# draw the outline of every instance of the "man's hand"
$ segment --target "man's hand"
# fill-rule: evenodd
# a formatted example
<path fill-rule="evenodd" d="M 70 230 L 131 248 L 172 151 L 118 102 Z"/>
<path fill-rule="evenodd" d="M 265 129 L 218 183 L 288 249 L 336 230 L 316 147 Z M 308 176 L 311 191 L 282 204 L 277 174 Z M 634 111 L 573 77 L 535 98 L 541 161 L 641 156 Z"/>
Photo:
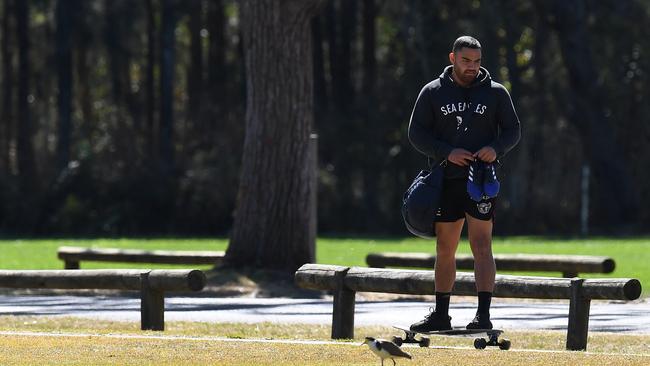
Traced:
<path fill-rule="evenodd" d="M 477 158 L 485 162 L 490 163 L 494 162 L 495 161 L 497 156 L 496 152 L 493 148 L 489 146 L 485 146 L 475 153 L 473 155 L 474 158 Z"/>
<path fill-rule="evenodd" d="M 474 155 L 470 152 L 466 150 L 459 148 L 454 148 L 450 153 L 447 158 L 448 161 L 454 164 L 461 166 L 468 166 L 470 162 L 474 161 L 475 159 Z"/>

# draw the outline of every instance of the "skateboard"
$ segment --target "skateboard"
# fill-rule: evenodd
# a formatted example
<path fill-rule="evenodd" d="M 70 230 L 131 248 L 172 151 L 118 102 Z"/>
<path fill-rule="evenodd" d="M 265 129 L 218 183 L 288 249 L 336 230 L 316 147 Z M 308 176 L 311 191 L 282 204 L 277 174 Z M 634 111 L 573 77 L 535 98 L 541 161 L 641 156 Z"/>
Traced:
<path fill-rule="evenodd" d="M 510 340 L 504 338 L 498 339 L 504 331 L 499 329 L 476 329 L 454 328 L 450 330 L 423 332 L 415 332 L 406 327 L 396 326 L 393 327 L 406 333 L 404 338 L 396 336 L 392 337 L 392 342 L 400 346 L 404 343 L 417 343 L 421 347 L 429 347 L 430 343 L 430 338 L 425 336 L 445 336 L 468 337 L 483 335 L 474 339 L 474 347 L 477 349 L 484 349 L 488 346 L 498 347 L 502 350 L 508 350 L 511 345 Z M 420 334 L 419 340 L 415 335 Z"/>

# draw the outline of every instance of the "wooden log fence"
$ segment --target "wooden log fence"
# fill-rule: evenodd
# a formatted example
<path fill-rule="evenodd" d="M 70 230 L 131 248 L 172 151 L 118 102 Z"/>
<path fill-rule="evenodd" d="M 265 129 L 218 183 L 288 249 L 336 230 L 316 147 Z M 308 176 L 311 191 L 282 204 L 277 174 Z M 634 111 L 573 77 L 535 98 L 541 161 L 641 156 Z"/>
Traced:
<path fill-rule="evenodd" d="M 103 289 L 139 291 L 141 296 L 141 330 L 164 330 L 164 293 L 171 291 L 201 291 L 207 282 L 204 272 L 197 270 L 117 270 L 79 270 L 75 271 L 61 270 L 0 270 L 0 288 L 61 289 Z"/>
<path fill-rule="evenodd" d="M 131 249 L 101 248 L 65 247 L 59 247 L 57 254 L 59 259 L 63 260 L 65 269 L 80 269 L 80 261 L 99 261 L 112 262 L 135 263 L 179 264 L 191 265 L 212 264 L 217 264 L 221 262 L 225 254 L 223 251 L 177 251 L 155 250 L 150 251 Z"/>
<path fill-rule="evenodd" d="M 386 269 L 359 267 L 350 267 L 316 264 L 304 264 L 295 274 L 295 281 L 298 286 L 306 289 L 334 291 L 332 333 L 332 339 L 354 338 L 354 313 L 356 292 L 375 292 L 420 295 L 430 295 L 435 293 L 434 272 L 422 270 Z M 567 350 L 586 350 L 590 302 L 594 300 L 635 300 L 641 295 L 641 283 L 636 279 L 621 278 L 615 279 L 600 279 L 560 278 L 527 276 L 497 275 L 493 297 L 549 299 L 569 299 L 568 325 L 566 345 Z M 454 295 L 477 296 L 473 274 L 458 272 L 453 290 Z"/>
<path fill-rule="evenodd" d="M 579 273 L 612 273 L 615 268 L 615 262 L 612 258 L 604 256 L 572 255 L 512 254 L 496 254 L 494 258 L 498 271 L 528 271 L 551 272 L 561 272 L 564 278 L 577 277 Z M 382 253 L 369 253 L 366 257 L 366 262 L 369 267 L 382 268 L 388 267 L 433 268 L 435 264 L 435 256 L 427 253 L 413 253 L 386 252 Z M 474 260 L 472 255 L 456 254 L 456 265 L 458 269 L 470 270 L 474 269 Z"/>

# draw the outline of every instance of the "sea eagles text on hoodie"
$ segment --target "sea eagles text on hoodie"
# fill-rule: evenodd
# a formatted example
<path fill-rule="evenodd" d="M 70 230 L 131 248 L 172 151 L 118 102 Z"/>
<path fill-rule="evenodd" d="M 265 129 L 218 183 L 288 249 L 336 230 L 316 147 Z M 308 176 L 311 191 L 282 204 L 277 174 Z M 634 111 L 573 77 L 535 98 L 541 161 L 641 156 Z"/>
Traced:
<path fill-rule="evenodd" d="M 504 86 L 492 80 L 487 70 L 482 67 L 473 83 L 467 87 L 462 87 L 455 83 L 452 77 L 452 66 L 447 66 L 439 77 L 423 87 L 416 101 L 409 124 L 408 135 L 410 141 L 416 149 L 438 163 L 444 160 L 454 148 L 462 148 L 474 153 L 485 146 L 491 146 L 497 152 L 497 158 L 502 157 L 518 143 L 521 134 L 520 123 L 509 94 Z M 467 178 L 467 167 L 462 167 L 449 162 L 445 170 L 445 178 Z M 461 124 L 464 112 L 468 107 L 474 111 L 462 130 L 457 131 L 457 127 Z"/>

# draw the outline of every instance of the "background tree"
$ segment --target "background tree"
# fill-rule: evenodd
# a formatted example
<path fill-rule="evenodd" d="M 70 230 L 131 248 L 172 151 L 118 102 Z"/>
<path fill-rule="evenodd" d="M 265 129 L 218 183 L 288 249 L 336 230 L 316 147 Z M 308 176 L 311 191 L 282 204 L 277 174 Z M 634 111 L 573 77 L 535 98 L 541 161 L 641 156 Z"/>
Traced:
<path fill-rule="evenodd" d="M 73 0 L 60 0 L 57 4 L 56 14 L 57 24 L 57 46 L 58 76 L 58 116 L 57 163 L 57 168 L 61 170 L 67 167 L 69 161 L 71 137 L 72 93 L 72 47 L 71 26 L 72 14 Z"/>
<path fill-rule="evenodd" d="M 589 193 L 590 234 L 646 233 L 650 212 L 650 187 L 639 183 L 649 180 L 650 149 L 649 96 L 650 5 L 647 1 L 439 0 L 425 1 L 323 0 L 322 9 L 310 22 L 313 62 L 304 57 L 296 68 L 302 76 L 304 62 L 312 64 L 314 121 L 309 129 L 301 127 L 299 142 L 309 132 L 318 133 L 318 234 L 408 236 L 399 213 L 401 196 L 415 173 L 428 165 L 425 158 L 410 146 L 406 134 L 411 109 L 421 87 L 442 73 L 452 41 L 461 34 L 473 34 L 484 44 L 483 62 L 493 78 L 509 88 L 522 121 L 523 139 L 503 161 L 498 176 L 504 182 L 498 205 L 497 234 L 581 234 L 582 195 Z M 18 236 L 47 235 L 97 236 L 152 235 L 230 236 L 233 232 L 237 193 L 242 175 L 246 123 L 247 95 L 282 104 L 267 106 L 262 132 L 271 134 L 279 110 L 291 124 L 286 100 L 278 98 L 275 89 L 262 95 L 249 89 L 261 81 L 245 69 L 253 66 L 273 82 L 290 60 L 280 54 L 294 38 L 263 38 L 273 42 L 268 65 L 244 64 L 245 10 L 237 0 L 85 0 L 0 0 L 0 235 Z M 591 166 L 590 190 L 582 192 L 582 165 Z M 61 11 L 70 7 L 72 13 L 66 18 Z M 269 179 L 271 172 L 265 171 L 260 179 Z"/>
<path fill-rule="evenodd" d="M 247 102 L 245 139 L 236 215 L 230 242 L 225 259 L 227 263 L 239 266 L 254 265 L 260 267 L 293 271 L 303 264 L 314 260 L 313 244 L 315 239 L 309 228 L 311 207 L 313 200 L 311 180 L 314 168 L 310 163 L 309 139 L 313 126 L 313 84 L 310 21 L 322 2 L 317 0 L 242 0 L 241 15 L 247 82 Z"/>
<path fill-rule="evenodd" d="M 606 105 L 598 78 L 593 77 L 598 74 L 593 59 L 587 25 L 587 11 L 585 2 L 581 0 L 566 2 L 558 0 L 552 3 L 554 18 L 553 23 L 562 36 L 559 40 L 563 58 L 569 78 L 569 87 L 579 92 L 568 94 L 571 105 L 570 116 L 580 132 L 585 151 L 586 161 L 593 168 L 595 191 L 595 200 L 596 223 L 602 225 L 619 225 L 627 224 L 637 216 L 638 201 L 635 186 L 627 168 L 627 159 L 620 159 L 623 155 L 613 134 L 614 128 L 603 109 Z M 606 192 L 619 192 L 615 196 Z"/>

